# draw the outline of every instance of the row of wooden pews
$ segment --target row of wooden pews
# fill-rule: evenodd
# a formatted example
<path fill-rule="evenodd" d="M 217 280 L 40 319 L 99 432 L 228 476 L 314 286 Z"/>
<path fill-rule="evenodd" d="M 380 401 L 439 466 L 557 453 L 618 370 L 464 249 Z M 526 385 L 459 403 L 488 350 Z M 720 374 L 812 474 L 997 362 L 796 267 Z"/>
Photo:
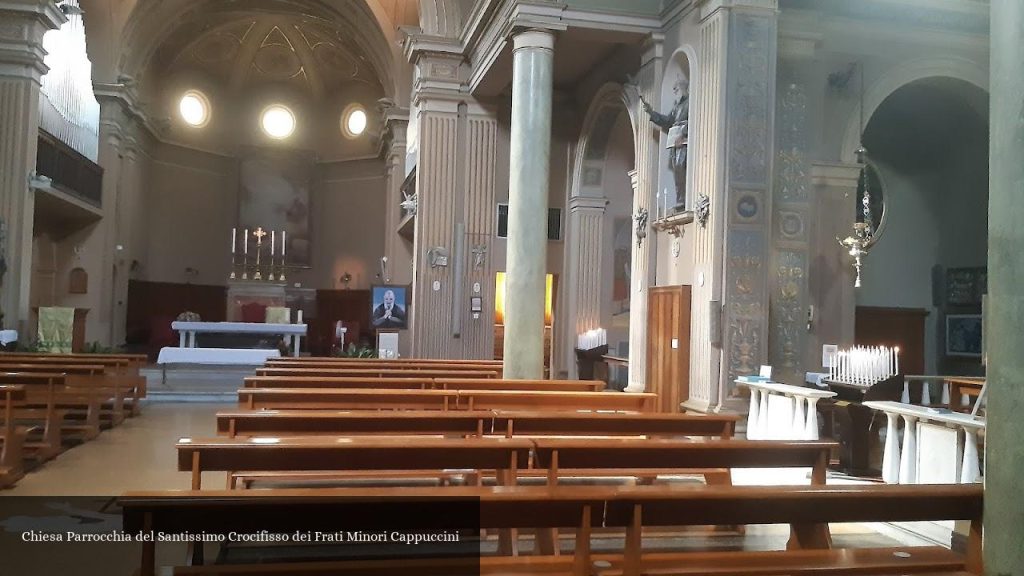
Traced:
<path fill-rule="evenodd" d="M 8 472 L 0 474 L 0 487 L 10 486 L 24 475 L 25 468 L 38 465 L 55 457 L 68 447 L 97 437 L 102 429 L 115 426 L 139 412 L 140 402 L 145 396 L 145 380 L 138 371 L 147 359 L 141 355 L 0 353 L 0 386 L 19 390 L 16 396 L 4 397 L 4 430 L 5 456 L 1 465 Z M 8 446 L 17 446 L 17 450 L 7 450 Z"/>
<path fill-rule="evenodd" d="M 827 464 L 833 441 L 754 441 L 734 438 L 737 416 L 655 413 L 647 396 L 603 391 L 600 387 L 563 381 L 505 381 L 498 376 L 462 378 L 476 368 L 471 362 L 366 361 L 289 359 L 274 362 L 295 373 L 255 375 L 239 393 L 239 408 L 217 414 L 217 438 L 186 438 L 177 442 L 178 470 L 192 473 L 189 491 L 129 494 L 121 498 L 126 531 L 219 534 L 233 532 L 282 534 L 376 529 L 454 533 L 474 546 L 440 558 L 434 553 L 397 558 L 326 558 L 312 547 L 289 547 L 287 563 L 279 559 L 206 564 L 203 545 L 189 545 L 189 559 L 171 573 L 184 575 L 471 574 L 762 574 L 980 574 L 981 489 L 974 486 L 825 486 Z M 972 531 L 966 554 L 942 547 L 834 549 L 828 523 L 909 521 L 913 520 L 969 520 Z M 644 544 L 644 530 L 676 534 L 678 527 L 789 523 L 788 549 L 769 552 L 656 551 Z M 807 468 L 809 486 L 733 487 L 732 468 Z M 140 575 L 156 574 L 156 542 L 144 542 Z M 224 472 L 227 491 L 203 490 L 203 472 Z M 657 483 L 671 473 L 702 477 L 704 482 Z M 593 540 L 619 537 L 616 549 L 594 552 Z M 533 531 L 533 555 L 518 554 L 523 535 Z M 266 546 L 271 558 L 279 547 Z"/>

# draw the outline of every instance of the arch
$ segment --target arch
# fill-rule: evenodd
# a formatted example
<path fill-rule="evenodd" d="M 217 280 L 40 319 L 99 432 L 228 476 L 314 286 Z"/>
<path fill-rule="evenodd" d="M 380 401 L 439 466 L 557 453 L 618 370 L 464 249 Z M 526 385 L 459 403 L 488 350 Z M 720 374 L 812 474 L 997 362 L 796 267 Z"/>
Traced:
<path fill-rule="evenodd" d="M 913 82 L 934 77 L 949 77 L 967 82 L 987 92 L 989 85 L 989 73 L 987 68 L 967 59 L 955 57 L 932 57 L 907 61 L 887 71 L 865 91 L 863 103 L 864 110 L 863 119 L 866 125 L 882 103 L 892 94 L 902 87 Z M 842 161 L 852 163 L 856 161 L 856 150 L 860 147 L 861 130 L 861 105 L 857 104 L 848 120 L 840 155 Z"/>
<path fill-rule="evenodd" d="M 574 159 L 572 187 L 570 193 L 570 198 L 585 197 L 583 189 L 587 178 L 587 160 L 600 160 L 603 164 L 608 137 L 613 127 L 615 116 L 624 111 L 628 114 L 631 130 L 634 136 L 634 159 L 639 157 L 636 135 L 637 118 L 633 101 L 626 92 L 622 85 L 610 82 L 603 85 L 596 93 L 584 117 Z M 601 182 L 597 182 L 594 186 L 599 186 Z"/>

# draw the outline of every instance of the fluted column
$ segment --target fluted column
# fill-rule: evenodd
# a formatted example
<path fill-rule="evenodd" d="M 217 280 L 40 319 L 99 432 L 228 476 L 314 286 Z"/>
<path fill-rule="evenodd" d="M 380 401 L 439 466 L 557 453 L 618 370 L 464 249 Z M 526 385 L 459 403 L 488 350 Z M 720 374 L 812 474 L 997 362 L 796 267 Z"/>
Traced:
<path fill-rule="evenodd" d="M 569 256 L 570 260 L 568 285 L 572 291 L 572 296 L 568 299 L 569 313 L 573 333 L 568 336 L 574 346 L 577 335 L 600 326 L 601 320 L 602 269 L 604 238 L 604 226 L 607 198 L 576 196 L 569 200 L 569 228 L 572 232 Z M 570 378 L 575 378 L 578 374 L 574 352 L 569 357 L 568 369 Z"/>
<path fill-rule="evenodd" d="M 546 269 L 546 231 L 550 160 L 551 116 L 553 89 L 553 55 L 554 37 L 551 31 L 530 29 L 514 35 L 509 204 L 504 351 L 504 377 L 512 379 L 537 379 L 543 377 L 544 348 L 544 312 Z"/>
<path fill-rule="evenodd" d="M 1021 108 L 1024 91 L 1024 42 L 1024 5 L 1018 0 L 991 0 L 991 56 L 989 238 L 988 268 L 990 305 L 987 316 L 988 389 L 986 443 L 986 490 L 985 529 L 985 569 L 988 574 L 1024 574 L 1024 507 L 1019 506 L 1021 477 L 1024 472 L 1024 448 L 1020 440 L 1024 435 L 1024 422 L 1020 417 L 1024 404 L 1024 389 L 1020 385 L 1020 375 L 1024 369 L 1024 330 L 1024 294 L 1020 287 L 1024 272 L 1024 179 L 1024 118 Z"/>
<path fill-rule="evenodd" d="M 653 243 L 656 237 L 648 223 L 655 218 L 654 202 L 658 184 L 658 175 L 659 141 L 656 130 L 649 121 L 637 122 L 635 168 L 630 174 L 633 191 L 633 213 L 634 238 L 631 261 L 629 356 L 629 381 L 626 392 L 643 392 L 647 387 L 648 304 L 650 286 L 654 281 L 656 251 Z M 647 101 L 657 105 L 662 79 L 662 39 L 660 35 L 654 35 L 646 40 L 637 77 L 637 88 Z M 634 117 L 644 117 L 640 102 L 634 102 Z"/>
<path fill-rule="evenodd" d="M 47 70 L 43 61 L 45 53 L 42 47 L 42 38 L 46 31 L 58 28 L 66 19 L 51 0 L 24 0 L 15 4 L 0 4 L 0 220 L 4 235 L 0 248 L 7 272 L 0 279 L 0 311 L 3 315 L 3 327 L 18 330 L 27 337 L 30 300 L 34 203 L 28 179 L 36 164 L 40 89 L 40 80 Z"/>

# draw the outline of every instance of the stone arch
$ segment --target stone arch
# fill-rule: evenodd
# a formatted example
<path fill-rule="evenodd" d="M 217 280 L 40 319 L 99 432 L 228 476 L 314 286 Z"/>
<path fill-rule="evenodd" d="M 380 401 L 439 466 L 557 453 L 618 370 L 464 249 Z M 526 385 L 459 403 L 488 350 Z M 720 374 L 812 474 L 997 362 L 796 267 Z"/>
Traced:
<path fill-rule="evenodd" d="M 989 84 L 989 73 L 986 67 L 968 59 L 953 57 L 934 57 L 917 59 L 905 62 L 887 71 L 865 91 L 863 102 L 863 123 L 868 123 L 875 112 L 889 96 L 904 86 L 919 80 L 935 77 L 949 77 L 967 82 L 987 92 Z M 862 126 L 861 104 L 859 102 L 854 108 L 848 121 L 841 149 L 841 161 L 852 163 L 856 161 L 856 151 L 860 145 Z"/>
<path fill-rule="evenodd" d="M 638 157 L 637 134 L 637 102 L 621 84 L 607 83 L 596 92 L 584 117 L 575 150 L 572 180 L 568 202 L 566 258 L 568 316 L 568 326 L 559 332 L 565 337 L 566 364 L 572 377 L 577 376 L 574 352 L 577 334 L 601 325 L 604 305 L 605 245 L 606 236 L 613 231 L 606 228 L 605 165 L 611 151 L 618 150 L 620 155 L 625 153 L 622 147 L 614 147 L 615 129 L 620 130 L 617 142 L 622 143 L 622 135 L 627 129 L 631 138 L 632 166 L 634 171 Z"/>
<path fill-rule="evenodd" d="M 593 163 L 598 162 L 603 164 L 611 131 L 616 117 L 623 112 L 627 112 L 634 137 L 634 158 L 638 157 L 635 134 L 637 125 L 635 109 L 631 98 L 621 84 L 607 83 L 597 91 L 585 115 L 576 148 L 573 172 L 573 183 L 569 199 L 587 196 L 586 188 L 593 186 L 600 187 L 604 174 L 596 174 L 591 170 L 588 175 L 588 168 L 594 168 Z M 597 182 L 589 186 L 585 182 Z"/>

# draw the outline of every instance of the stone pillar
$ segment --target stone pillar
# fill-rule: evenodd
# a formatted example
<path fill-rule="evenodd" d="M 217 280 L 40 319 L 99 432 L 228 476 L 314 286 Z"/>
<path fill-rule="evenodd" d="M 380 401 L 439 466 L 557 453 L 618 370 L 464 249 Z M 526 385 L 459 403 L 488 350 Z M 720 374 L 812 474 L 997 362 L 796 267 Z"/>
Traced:
<path fill-rule="evenodd" d="M 551 112 L 553 92 L 553 57 L 554 35 L 551 31 L 531 29 L 516 33 L 513 39 L 513 72 L 508 236 L 507 247 L 506 304 L 504 346 L 504 377 L 511 379 L 543 379 L 544 357 L 544 313 L 547 240 L 546 236 L 551 132 Z"/>
<path fill-rule="evenodd" d="M 697 148 L 690 152 L 695 161 L 694 188 L 709 196 L 710 214 L 706 228 L 697 226 L 694 241 L 695 278 L 691 332 L 691 396 L 684 407 L 697 410 L 721 409 L 728 399 L 738 411 L 744 409 L 744 402 L 734 396 L 734 379 L 739 375 L 755 373 L 768 357 L 768 279 L 771 213 L 771 169 L 774 144 L 773 129 L 777 32 L 777 2 L 773 0 L 733 0 L 728 3 L 706 3 L 701 9 L 701 79 L 696 89 L 697 115 L 693 120 Z"/>
<path fill-rule="evenodd" d="M 387 112 L 385 120 L 385 138 L 381 152 L 385 160 L 386 180 L 385 256 L 387 257 L 387 278 L 381 279 L 387 283 L 408 284 L 412 281 L 412 256 L 409 241 L 401 237 L 397 231 L 404 215 L 400 205 L 404 200 L 402 189 L 406 176 L 405 168 L 407 147 L 406 142 L 408 119 L 408 111 L 395 109 Z"/>
<path fill-rule="evenodd" d="M 412 251 L 412 297 L 409 334 L 403 333 L 399 340 L 409 337 L 414 358 L 494 358 L 494 318 L 493 314 L 495 289 L 493 255 L 496 162 L 499 130 L 497 116 L 490 107 L 475 100 L 463 88 L 465 71 L 460 44 L 456 41 L 438 42 L 436 38 L 413 35 L 407 47 L 408 56 L 416 63 L 415 89 L 412 102 L 415 115 L 409 122 L 415 126 L 406 145 L 416 153 L 416 188 L 418 203 Z M 473 297 L 480 297 L 483 313 L 472 314 L 470 306 Z"/>
<path fill-rule="evenodd" d="M 1020 499 L 1020 478 L 1024 470 L 1024 449 L 1020 441 L 1024 431 L 1024 424 L 1019 416 L 1024 407 L 1024 389 L 1020 385 L 1020 375 L 1024 370 L 1024 357 L 1019 353 L 1024 346 L 1024 295 L 1020 288 L 1024 272 L 1024 172 L 1024 115 L 1021 111 L 1024 79 L 1020 72 L 1024 67 L 1024 5 L 1018 0 L 993 0 L 991 4 L 990 204 L 989 209 L 989 306 L 987 312 L 986 348 L 988 360 L 988 427 L 986 433 L 986 488 L 984 560 L 986 574 L 1024 575 L 1024 508 L 1015 504 Z"/>
<path fill-rule="evenodd" d="M 0 279 L 0 311 L 3 315 L 3 328 L 19 329 L 23 338 L 29 336 L 30 296 L 34 209 L 34 201 L 28 179 L 36 164 L 40 86 L 40 79 L 46 72 L 42 39 L 46 31 L 58 28 L 66 19 L 51 0 L 24 0 L 13 4 L 0 4 L 0 218 L 5 234 L 0 249 L 6 272 Z"/>
<path fill-rule="evenodd" d="M 574 350 L 577 335 L 601 326 L 602 303 L 604 226 L 607 198 L 600 197 L 574 196 L 569 200 L 569 229 L 572 235 L 568 272 L 569 276 L 567 284 L 573 292 L 566 300 L 569 310 L 568 316 L 572 333 L 568 337 L 571 342 L 567 359 L 568 378 L 578 378 L 578 371 Z"/>
<path fill-rule="evenodd" d="M 629 380 L 626 392 L 643 392 L 646 388 L 649 287 L 654 283 L 656 267 L 655 233 L 649 225 L 656 216 L 655 200 L 658 186 L 659 131 L 647 118 L 638 99 L 631 104 L 633 118 L 638 118 L 634 136 L 636 165 L 630 175 L 633 192 L 633 245 L 631 259 L 629 355 Z M 659 107 L 663 68 L 662 35 L 653 35 L 644 42 L 640 68 L 637 75 L 637 86 L 639 91 L 652 106 Z M 642 230 L 637 227 L 638 216 L 644 221 Z"/>

